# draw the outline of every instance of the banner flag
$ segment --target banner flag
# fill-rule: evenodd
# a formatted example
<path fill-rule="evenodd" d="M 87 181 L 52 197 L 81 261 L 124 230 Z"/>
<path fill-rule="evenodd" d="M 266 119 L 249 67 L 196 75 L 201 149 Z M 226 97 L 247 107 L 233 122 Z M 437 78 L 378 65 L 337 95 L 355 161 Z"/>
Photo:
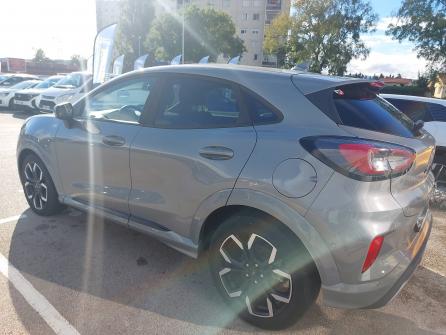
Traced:
<path fill-rule="evenodd" d="M 93 84 L 101 84 L 106 81 L 106 78 L 110 76 L 110 73 L 113 54 L 115 32 L 116 30 L 117 24 L 113 24 L 106 27 L 100 31 L 97 35 L 95 39 L 93 59 Z"/>

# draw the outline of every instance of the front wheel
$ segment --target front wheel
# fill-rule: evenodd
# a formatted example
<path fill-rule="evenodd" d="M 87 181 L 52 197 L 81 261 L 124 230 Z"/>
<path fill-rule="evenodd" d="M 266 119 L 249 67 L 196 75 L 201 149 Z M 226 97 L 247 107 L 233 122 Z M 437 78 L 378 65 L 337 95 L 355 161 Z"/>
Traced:
<path fill-rule="evenodd" d="M 23 161 L 20 168 L 20 175 L 24 192 L 28 203 L 31 209 L 37 214 L 43 216 L 48 216 L 56 214 L 61 211 L 62 207 L 58 200 L 58 195 L 50 174 L 41 160 L 34 154 L 28 154 Z"/>
<path fill-rule="evenodd" d="M 211 238 L 209 265 L 216 285 L 222 297 L 239 316 L 246 321 L 261 328 L 270 329 L 283 329 L 289 327 L 299 319 L 315 301 L 320 289 L 320 279 L 313 261 L 308 252 L 300 241 L 291 231 L 276 220 L 266 215 L 254 213 L 248 213 L 234 216 L 224 221 Z"/>

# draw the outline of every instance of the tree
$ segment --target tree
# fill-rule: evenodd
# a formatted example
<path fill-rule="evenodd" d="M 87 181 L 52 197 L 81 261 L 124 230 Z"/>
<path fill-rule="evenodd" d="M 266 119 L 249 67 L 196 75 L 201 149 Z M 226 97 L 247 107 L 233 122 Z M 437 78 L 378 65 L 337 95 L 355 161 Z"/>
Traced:
<path fill-rule="evenodd" d="M 119 55 L 124 54 L 124 71 L 133 70 L 133 66 L 134 62 L 140 55 L 145 53 L 143 49 L 143 44 L 149 32 L 155 16 L 155 12 L 153 0 L 125 0 L 122 4 L 120 18 L 118 24 L 116 36 L 116 48 Z"/>
<path fill-rule="evenodd" d="M 71 56 L 70 62 L 73 67 L 81 68 L 82 66 L 83 61 L 81 57 L 81 56 L 76 54 Z"/>
<path fill-rule="evenodd" d="M 331 74 L 341 75 L 345 73 L 347 65 L 352 59 L 360 58 L 364 59 L 369 55 L 369 50 L 361 39 L 361 34 L 374 31 L 377 19 L 377 15 L 372 11 L 372 5 L 366 0 L 295 0 L 293 4 L 294 14 L 289 20 L 288 26 L 286 26 L 286 20 L 282 15 L 276 18 L 266 34 L 268 41 L 276 37 L 278 40 L 276 45 L 265 44 L 267 52 L 280 53 L 285 48 L 287 55 L 287 63 L 290 65 L 310 61 L 310 71 L 321 73 L 325 69 Z"/>
<path fill-rule="evenodd" d="M 431 66 L 446 70 L 446 0 L 404 0 L 397 13 L 398 21 L 394 24 L 390 24 L 386 33 L 401 42 L 406 39 L 414 43 L 419 57 L 423 57 L 431 63 Z"/>
<path fill-rule="evenodd" d="M 265 32 L 264 42 L 263 47 L 266 54 L 272 54 L 276 55 L 277 59 L 277 65 L 281 68 L 286 66 L 286 57 L 288 50 L 289 45 L 287 43 L 288 33 L 291 27 L 292 21 L 288 13 L 283 13 L 275 18 L 267 28 Z"/>
<path fill-rule="evenodd" d="M 185 25 L 185 61 L 190 62 L 195 62 L 208 55 L 215 61 L 220 54 L 226 56 L 234 56 L 242 54 L 246 49 L 241 39 L 236 36 L 236 31 L 235 26 L 230 16 L 223 12 L 217 11 L 211 8 L 201 9 L 195 6 L 187 6 L 181 15 L 184 15 Z M 182 17 L 175 16 L 171 14 L 167 14 L 156 19 L 145 42 L 145 47 L 159 59 L 169 60 L 182 52 Z"/>
<path fill-rule="evenodd" d="M 47 58 L 43 49 L 39 48 L 38 50 L 37 48 L 35 55 L 33 59 L 34 62 L 41 63 L 48 62 L 49 60 L 48 56 Z"/>

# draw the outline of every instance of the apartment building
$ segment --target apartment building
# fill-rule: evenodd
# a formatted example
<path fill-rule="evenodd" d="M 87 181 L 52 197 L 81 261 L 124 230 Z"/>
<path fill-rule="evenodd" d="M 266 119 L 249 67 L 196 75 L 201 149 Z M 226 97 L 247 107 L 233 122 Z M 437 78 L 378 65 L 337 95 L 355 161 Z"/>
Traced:
<path fill-rule="evenodd" d="M 184 5 L 193 4 L 202 8 L 209 6 L 225 12 L 231 16 L 235 24 L 237 35 L 244 40 L 247 51 L 243 55 L 241 63 L 245 65 L 266 66 L 276 66 L 276 59 L 274 55 L 264 55 L 263 50 L 263 45 L 265 30 L 266 28 L 276 16 L 283 12 L 290 13 L 290 0 L 176 0 L 178 10 Z"/>
<path fill-rule="evenodd" d="M 171 11 L 175 11 L 179 10 L 186 5 L 193 4 L 201 8 L 212 7 L 217 10 L 223 11 L 232 17 L 236 27 L 236 32 L 239 37 L 243 39 L 247 50 L 243 55 L 241 63 L 245 65 L 266 66 L 276 66 L 276 59 L 274 55 L 264 55 L 263 50 L 263 41 L 266 28 L 276 16 L 283 12 L 290 13 L 290 0 L 164 0 L 162 1 L 155 1 L 157 15 Z M 96 0 L 97 20 L 98 30 L 107 25 L 116 22 L 119 17 L 120 7 L 122 0 Z"/>

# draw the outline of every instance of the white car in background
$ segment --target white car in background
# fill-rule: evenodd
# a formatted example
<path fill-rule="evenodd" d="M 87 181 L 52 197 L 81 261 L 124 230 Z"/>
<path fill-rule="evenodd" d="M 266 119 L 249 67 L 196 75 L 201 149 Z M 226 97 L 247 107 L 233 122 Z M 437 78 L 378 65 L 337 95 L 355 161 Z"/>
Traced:
<path fill-rule="evenodd" d="M 55 85 L 44 92 L 36 99 L 36 104 L 41 111 L 54 113 L 54 107 L 59 104 L 67 102 L 74 103 L 81 98 L 93 88 L 92 79 L 92 74 L 85 72 L 74 72 L 67 75 Z"/>
<path fill-rule="evenodd" d="M 39 80 L 39 77 L 34 75 L 24 74 L 2 74 L 2 77 L 4 77 L 0 82 L 0 88 L 9 88 L 21 82 L 31 80 Z"/>
<path fill-rule="evenodd" d="M 16 92 L 14 98 L 15 110 L 26 110 L 37 111 L 38 107 L 36 103 L 36 98 L 42 93 L 59 82 L 59 81 L 65 77 L 62 75 L 55 75 L 57 76 L 52 76 L 41 82 L 33 88 L 29 88 L 22 90 Z"/>
<path fill-rule="evenodd" d="M 0 107 L 9 107 L 11 110 L 14 106 L 14 97 L 16 92 L 23 89 L 30 88 L 34 87 L 40 83 L 41 83 L 41 80 L 26 80 L 28 81 L 23 81 L 13 86 L 6 88 L 0 88 Z"/>
<path fill-rule="evenodd" d="M 424 129 L 434 136 L 436 143 L 436 152 L 434 160 L 435 165 L 434 170 L 439 186 L 446 189 L 446 100 L 425 97 L 385 94 L 381 94 L 381 96 L 401 111 L 415 122 L 420 120 L 424 122 Z"/>

